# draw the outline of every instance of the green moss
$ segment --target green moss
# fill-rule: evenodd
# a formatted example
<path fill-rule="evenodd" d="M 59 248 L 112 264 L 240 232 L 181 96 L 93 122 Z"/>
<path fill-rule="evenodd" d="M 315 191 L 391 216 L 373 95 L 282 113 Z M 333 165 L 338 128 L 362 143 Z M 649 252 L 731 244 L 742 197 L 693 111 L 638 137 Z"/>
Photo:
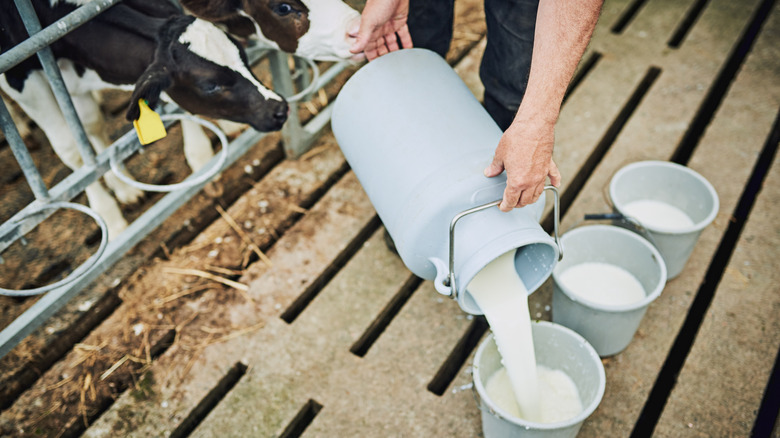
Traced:
<path fill-rule="evenodd" d="M 153 374 L 151 371 L 146 371 L 138 380 L 134 386 L 131 392 L 131 396 L 137 401 L 143 401 L 148 400 L 154 396 L 154 386 L 155 382 Z"/>

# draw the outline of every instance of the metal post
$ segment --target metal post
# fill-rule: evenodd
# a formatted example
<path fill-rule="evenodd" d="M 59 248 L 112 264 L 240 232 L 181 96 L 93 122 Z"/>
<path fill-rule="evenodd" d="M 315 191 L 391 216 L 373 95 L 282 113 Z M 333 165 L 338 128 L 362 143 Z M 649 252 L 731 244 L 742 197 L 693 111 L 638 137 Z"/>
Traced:
<path fill-rule="evenodd" d="M 42 201 L 46 201 L 49 197 L 48 190 L 41 177 L 25 145 L 16 128 L 13 120 L 4 102 L 0 98 L 0 125 L 11 148 L 12 152 L 24 175 L 36 199 Z"/>
<path fill-rule="evenodd" d="M 44 47 L 38 52 L 38 56 L 63 115 L 75 138 L 83 162 L 88 165 L 93 165 L 95 161 L 95 153 L 85 132 L 63 80 L 62 76 L 50 47 Z M 43 30 L 30 0 L 14 0 L 29 35 L 34 35 Z"/>
<path fill-rule="evenodd" d="M 79 27 L 87 21 L 122 0 L 91 0 L 89 4 L 81 7 L 75 10 L 56 22 L 48 26 L 36 34 L 31 36 L 21 43 L 5 52 L 0 57 L 0 73 L 3 73 L 22 62 L 32 54 L 37 52 L 68 33 Z"/>
<path fill-rule="evenodd" d="M 281 130 L 285 152 L 288 158 L 294 158 L 302 154 L 304 147 L 304 138 L 298 111 L 298 103 L 288 102 L 290 110 L 288 118 Z M 286 96 L 291 96 L 295 93 L 291 74 L 288 63 L 289 55 L 279 51 L 274 51 L 269 57 L 269 61 L 273 79 L 274 89 L 277 93 Z"/>

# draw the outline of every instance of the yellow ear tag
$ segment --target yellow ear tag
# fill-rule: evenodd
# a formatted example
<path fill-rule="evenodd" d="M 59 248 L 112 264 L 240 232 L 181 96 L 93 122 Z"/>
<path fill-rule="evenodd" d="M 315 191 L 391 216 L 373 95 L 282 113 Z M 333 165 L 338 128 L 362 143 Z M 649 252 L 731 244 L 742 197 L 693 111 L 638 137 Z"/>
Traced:
<path fill-rule="evenodd" d="M 132 122 L 136 130 L 139 141 L 143 146 L 163 138 L 167 135 L 164 125 L 159 115 L 149 107 L 144 99 L 139 99 L 140 117 L 136 120 Z"/>

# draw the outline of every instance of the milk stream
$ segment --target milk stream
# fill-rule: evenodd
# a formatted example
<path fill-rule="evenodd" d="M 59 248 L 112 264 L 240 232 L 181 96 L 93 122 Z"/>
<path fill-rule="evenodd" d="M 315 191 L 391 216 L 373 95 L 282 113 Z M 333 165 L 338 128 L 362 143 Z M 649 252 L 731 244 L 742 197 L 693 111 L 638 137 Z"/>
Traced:
<path fill-rule="evenodd" d="M 487 265 L 472 279 L 467 288 L 485 315 L 490 326 L 510 384 L 504 386 L 512 389 L 515 404 L 518 417 L 535 422 L 542 422 L 546 415 L 541 398 L 546 391 L 540 391 L 541 382 L 538 373 L 532 336 L 530 315 L 528 307 L 528 291 L 516 271 L 514 263 L 516 249 L 502 255 Z M 574 397 L 579 401 L 575 386 L 571 383 L 574 388 Z M 552 409 L 555 409 L 556 402 L 552 401 Z"/>
<path fill-rule="evenodd" d="M 680 209 L 667 203 L 646 199 L 631 202 L 620 208 L 623 213 L 639 221 L 643 226 L 656 229 L 669 230 L 681 230 L 691 227 L 695 224 L 688 215 Z"/>
<path fill-rule="evenodd" d="M 571 293 L 576 296 L 598 304 L 607 305 L 625 305 L 635 303 L 644 299 L 646 295 L 644 288 L 637 278 L 625 269 L 611 264 L 599 262 L 585 262 L 567 268 L 557 280 Z"/>

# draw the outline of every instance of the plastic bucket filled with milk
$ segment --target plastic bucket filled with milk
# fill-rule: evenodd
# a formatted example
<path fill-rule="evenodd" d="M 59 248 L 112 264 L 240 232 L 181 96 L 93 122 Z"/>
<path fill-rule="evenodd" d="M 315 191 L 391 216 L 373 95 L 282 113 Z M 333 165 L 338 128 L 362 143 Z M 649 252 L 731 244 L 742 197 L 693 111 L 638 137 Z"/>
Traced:
<path fill-rule="evenodd" d="M 638 234 L 619 227 L 607 225 L 591 225 L 573 229 L 561 236 L 567 252 L 564 258 L 553 271 L 553 286 L 552 313 L 553 321 L 572 329 L 587 339 L 601 357 L 614 355 L 626 348 L 632 339 L 648 307 L 661 293 L 666 282 L 666 267 L 659 251 L 648 241 Z"/>
<path fill-rule="evenodd" d="M 575 437 L 584 421 L 592 414 L 599 404 L 605 391 L 606 376 L 602 363 L 594 348 L 582 337 L 568 328 L 550 322 L 536 321 L 531 324 L 534 349 L 538 371 L 539 412 L 536 421 L 522 418 L 513 402 L 512 385 L 506 383 L 505 370 L 493 336 L 489 335 L 480 345 L 475 355 L 473 369 L 474 389 L 478 396 L 481 412 L 483 435 L 488 438 L 525 437 L 554 438 Z"/>
<path fill-rule="evenodd" d="M 648 231 L 651 238 L 663 257 L 666 264 L 668 279 L 676 277 L 683 269 L 703 229 L 713 221 L 718 212 L 719 206 L 718 195 L 713 187 L 704 177 L 687 167 L 674 163 L 662 161 L 643 161 L 630 164 L 620 169 L 612 178 L 609 187 L 609 193 L 613 207 L 617 212 L 635 219 Z"/>

